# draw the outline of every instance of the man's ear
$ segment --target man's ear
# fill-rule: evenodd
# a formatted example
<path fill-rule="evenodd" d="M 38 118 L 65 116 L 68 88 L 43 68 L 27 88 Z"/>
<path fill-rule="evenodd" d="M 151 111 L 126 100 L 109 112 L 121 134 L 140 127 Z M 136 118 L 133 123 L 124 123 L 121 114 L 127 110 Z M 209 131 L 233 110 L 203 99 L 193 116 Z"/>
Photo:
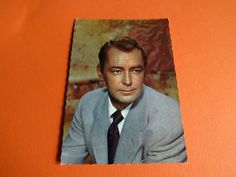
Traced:
<path fill-rule="evenodd" d="M 98 64 L 96 68 L 98 77 L 103 80 L 103 75 L 101 66 Z"/>

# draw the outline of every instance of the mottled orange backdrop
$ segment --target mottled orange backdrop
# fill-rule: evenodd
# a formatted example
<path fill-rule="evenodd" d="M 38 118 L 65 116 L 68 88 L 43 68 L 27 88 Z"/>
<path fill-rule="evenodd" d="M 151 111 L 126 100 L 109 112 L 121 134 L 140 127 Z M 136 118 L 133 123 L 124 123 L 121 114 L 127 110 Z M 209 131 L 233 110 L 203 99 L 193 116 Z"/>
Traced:
<path fill-rule="evenodd" d="M 67 92 L 64 121 L 64 130 L 63 137 L 65 138 L 67 135 L 74 111 L 75 106 L 86 92 L 105 86 L 104 82 L 98 78 L 96 71 L 96 67 L 98 63 L 98 54 L 101 47 L 104 43 L 118 36 L 128 36 L 136 40 L 144 49 L 147 55 L 147 66 L 146 66 L 144 83 L 149 86 L 168 96 L 172 97 L 174 99 L 179 100 L 175 70 L 174 65 L 173 55 L 169 29 L 169 24 L 168 19 L 135 20 L 94 20 L 79 19 L 74 21 L 74 28 L 70 60 L 68 81 Z"/>
<path fill-rule="evenodd" d="M 198 0 L 180 0 L 176 1 L 164 0 L 151 0 L 147 1 L 139 0 L 121 0 L 117 1 L 103 0 L 72 0 L 68 1 L 58 0 L 9 0 L 0 2 L 0 87 L 0 120 L 1 124 L 0 135 L 0 176 L 7 177 L 137 177 L 234 177 L 236 173 L 235 163 L 236 159 L 236 108 L 236 98 L 235 94 L 236 86 L 236 19 L 236 2 L 232 0 L 216 0 L 212 1 Z M 57 158 L 60 145 L 61 133 L 64 105 L 66 84 L 73 22 L 75 18 L 98 19 L 154 19 L 169 18 L 169 23 L 178 87 L 189 163 L 179 164 L 115 165 L 91 165 L 61 166 Z"/>

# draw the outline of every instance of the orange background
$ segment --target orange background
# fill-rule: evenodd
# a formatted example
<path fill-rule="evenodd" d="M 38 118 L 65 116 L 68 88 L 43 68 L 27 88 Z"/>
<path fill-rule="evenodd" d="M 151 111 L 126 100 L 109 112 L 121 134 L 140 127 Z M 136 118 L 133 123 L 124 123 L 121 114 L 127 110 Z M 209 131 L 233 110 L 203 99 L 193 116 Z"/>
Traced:
<path fill-rule="evenodd" d="M 166 0 L 132 1 L 122 0 L 117 1 L 101 0 L 73 0 L 69 1 L 37 0 L 11 0 L 0 2 L 0 79 L 1 83 L 0 90 L 0 120 L 1 124 L 0 135 L 0 176 L 29 177 L 35 176 L 56 177 L 69 177 L 78 176 L 89 177 L 93 176 L 100 177 L 185 177 L 232 177 L 236 175 L 236 127 L 236 98 L 235 94 L 236 84 L 236 20 L 235 0 L 221 0 L 210 1 L 200 0 L 180 0 L 176 1 Z M 125 19 L 148 18 L 169 18 L 171 35 L 182 111 L 188 157 L 189 162 L 185 164 L 126 165 L 115 165 L 109 166 L 105 165 L 61 166 L 57 160 L 57 154 L 60 144 L 64 94 L 66 85 L 73 22 L 75 18 Z"/>

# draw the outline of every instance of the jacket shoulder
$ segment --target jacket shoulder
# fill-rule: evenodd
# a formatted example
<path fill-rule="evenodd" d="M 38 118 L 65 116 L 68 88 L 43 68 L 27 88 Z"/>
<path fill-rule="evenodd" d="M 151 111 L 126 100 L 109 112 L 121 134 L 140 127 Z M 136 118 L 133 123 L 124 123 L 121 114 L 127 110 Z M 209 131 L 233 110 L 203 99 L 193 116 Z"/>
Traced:
<path fill-rule="evenodd" d="M 95 102 L 100 99 L 101 96 L 105 96 L 106 94 L 106 89 L 104 88 L 99 88 L 88 92 L 81 97 L 80 102 Z"/>
<path fill-rule="evenodd" d="M 163 107 L 167 107 L 171 106 L 180 108 L 179 107 L 179 103 L 175 100 L 174 99 L 159 92 L 155 90 L 154 89 L 147 86 L 145 86 L 144 89 L 146 97 L 148 97 L 149 100 L 151 105 L 150 106 L 158 107 L 156 106 Z"/>
<path fill-rule="evenodd" d="M 164 127 L 165 131 L 169 132 L 170 131 L 176 130 L 178 131 L 182 131 L 182 123 L 180 109 L 179 102 L 149 87 L 145 87 L 146 96 L 147 102 L 148 100 L 149 112 L 149 121 L 151 121 L 154 125 Z"/>

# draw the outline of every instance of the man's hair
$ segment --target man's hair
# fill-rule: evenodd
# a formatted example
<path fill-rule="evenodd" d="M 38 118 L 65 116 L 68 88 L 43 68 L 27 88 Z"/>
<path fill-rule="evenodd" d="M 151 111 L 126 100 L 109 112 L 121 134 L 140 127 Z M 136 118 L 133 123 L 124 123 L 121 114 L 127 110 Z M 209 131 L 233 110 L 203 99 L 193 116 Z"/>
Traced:
<path fill-rule="evenodd" d="M 134 49 L 138 49 L 141 53 L 144 62 L 144 66 L 146 66 L 147 62 L 147 57 L 145 52 L 143 48 L 133 39 L 129 37 L 116 37 L 116 38 L 111 40 L 108 42 L 107 42 L 102 46 L 98 55 L 100 65 L 103 70 L 104 67 L 106 58 L 108 50 L 111 48 L 115 48 L 125 52 L 130 52 Z"/>

